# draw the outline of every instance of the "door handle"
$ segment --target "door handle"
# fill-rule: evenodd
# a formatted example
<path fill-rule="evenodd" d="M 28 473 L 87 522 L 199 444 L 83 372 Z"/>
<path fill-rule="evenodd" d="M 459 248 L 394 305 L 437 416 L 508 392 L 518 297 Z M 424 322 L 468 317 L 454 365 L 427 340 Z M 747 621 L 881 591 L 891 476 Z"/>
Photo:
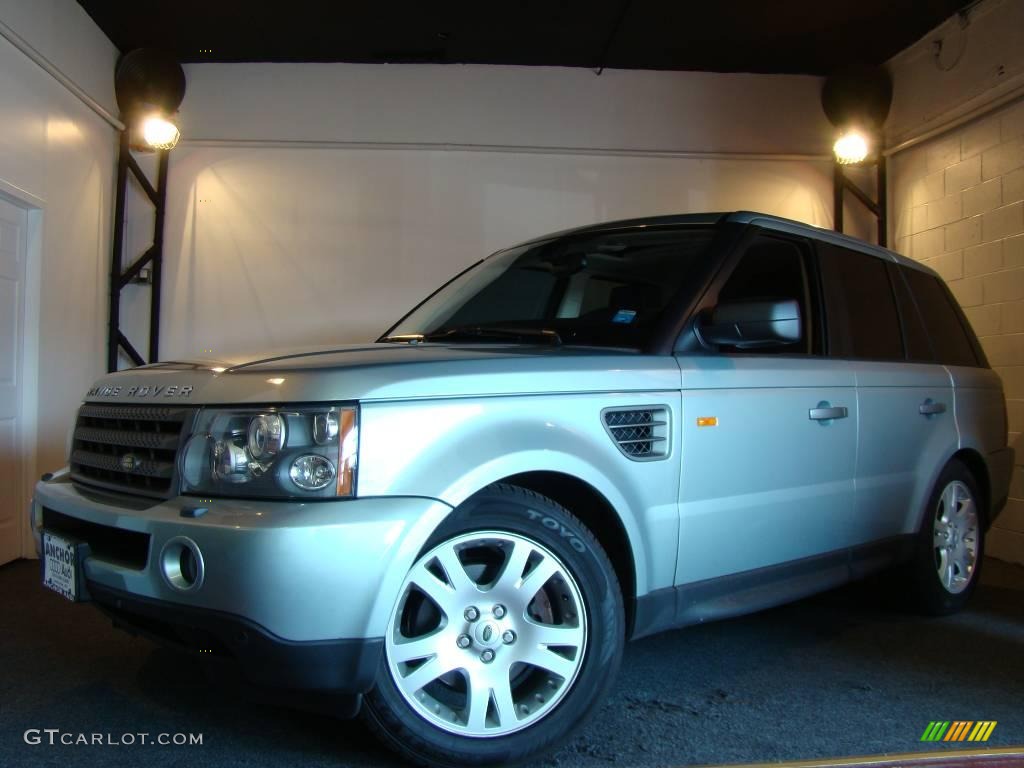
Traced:
<path fill-rule="evenodd" d="M 929 399 L 919 406 L 919 413 L 923 415 L 932 415 L 944 413 L 946 411 L 946 407 L 944 403 L 940 403 L 934 402 Z"/>
<path fill-rule="evenodd" d="M 848 415 L 848 409 L 842 406 L 836 407 L 828 406 L 820 403 L 819 406 L 814 408 L 809 409 L 809 419 L 819 421 L 846 418 Z"/>

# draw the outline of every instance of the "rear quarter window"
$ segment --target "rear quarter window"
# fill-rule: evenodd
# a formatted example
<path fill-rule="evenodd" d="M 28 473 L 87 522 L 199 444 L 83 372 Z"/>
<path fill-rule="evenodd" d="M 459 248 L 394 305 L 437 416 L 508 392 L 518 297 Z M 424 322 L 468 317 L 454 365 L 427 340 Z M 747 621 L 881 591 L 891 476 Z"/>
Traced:
<path fill-rule="evenodd" d="M 915 301 L 898 266 L 890 262 L 887 267 L 896 297 L 900 315 L 908 360 L 912 362 L 930 363 L 935 361 L 928 333 L 922 320 Z"/>
<path fill-rule="evenodd" d="M 928 332 L 938 362 L 946 365 L 963 366 L 978 366 L 983 364 L 983 357 L 967 321 L 963 316 L 952 295 L 939 278 L 913 268 L 901 266 L 900 270 L 905 278 L 919 310 L 923 322 Z"/>

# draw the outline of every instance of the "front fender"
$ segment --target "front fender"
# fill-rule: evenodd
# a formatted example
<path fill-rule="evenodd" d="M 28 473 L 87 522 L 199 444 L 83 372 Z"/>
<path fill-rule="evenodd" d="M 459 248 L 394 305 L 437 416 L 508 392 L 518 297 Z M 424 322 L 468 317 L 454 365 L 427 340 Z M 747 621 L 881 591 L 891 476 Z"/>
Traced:
<path fill-rule="evenodd" d="M 679 460 L 676 454 L 679 401 L 679 392 L 562 395 L 554 397 L 509 397 L 364 404 L 362 409 L 359 495 L 414 495 L 438 499 L 455 508 L 485 486 L 517 474 L 539 471 L 564 473 L 585 482 L 601 494 L 617 512 L 628 537 L 635 564 L 637 595 L 673 584 L 678 538 L 678 506 Z M 663 405 L 671 415 L 670 450 L 665 460 L 638 462 L 627 458 L 610 438 L 601 421 L 601 410 L 607 406 Z"/>

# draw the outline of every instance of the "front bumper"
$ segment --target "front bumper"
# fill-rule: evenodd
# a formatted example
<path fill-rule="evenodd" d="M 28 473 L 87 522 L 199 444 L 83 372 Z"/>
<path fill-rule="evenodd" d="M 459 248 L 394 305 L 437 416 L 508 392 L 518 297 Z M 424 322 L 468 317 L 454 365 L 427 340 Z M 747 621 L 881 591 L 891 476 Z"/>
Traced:
<path fill-rule="evenodd" d="M 260 626 L 239 616 L 206 609 L 198 609 L 167 602 L 142 598 L 89 582 L 90 597 L 118 628 L 205 658 L 224 659 L 237 663 L 246 679 L 257 685 L 275 688 L 360 694 L 372 688 L 383 647 L 383 639 L 344 639 L 328 641 L 294 642 L 281 639 Z"/>
<path fill-rule="evenodd" d="M 424 498 L 384 497 L 327 502 L 257 502 L 179 497 L 154 504 L 98 494 L 77 488 L 63 472 L 36 486 L 31 514 L 33 531 L 39 537 L 45 515 L 51 520 L 66 518 L 144 535 L 142 552 L 134 561 L 112 556 L 109 541 L 93 548 L 82 567 L 90 596 L 122 625 L 157 636 L 171 629 L 180 641 L 194 634 L 196 650 L 204 643 L 243 662 L 254 681 L 289 687 L 347 688 L 353 682 L 367 686 L 402 582 L 426 539 L 452 508 L 441 502 Z M 197 587 L 183 591 L 164 575 L 164 548 L 184 538 L 194 543 L 203 558 L 203 578 Z M 185 517 L 198 505 L 207 509 L 200 517 Z"/>

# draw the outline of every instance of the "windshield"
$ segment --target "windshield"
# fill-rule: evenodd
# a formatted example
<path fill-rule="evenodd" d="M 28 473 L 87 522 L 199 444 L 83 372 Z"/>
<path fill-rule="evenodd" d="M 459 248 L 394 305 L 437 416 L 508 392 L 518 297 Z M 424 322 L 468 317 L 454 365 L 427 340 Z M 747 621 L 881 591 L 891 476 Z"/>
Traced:
<path fill-rule="evenodd" d="M 454 279 L 398 323 L 381 341 L 480 341 L 570 344 L 642 348 L 667 309 L 703 258 L 716 230 L 707 226 L 589 233 L 537 242 L 497 253 Z"/>

